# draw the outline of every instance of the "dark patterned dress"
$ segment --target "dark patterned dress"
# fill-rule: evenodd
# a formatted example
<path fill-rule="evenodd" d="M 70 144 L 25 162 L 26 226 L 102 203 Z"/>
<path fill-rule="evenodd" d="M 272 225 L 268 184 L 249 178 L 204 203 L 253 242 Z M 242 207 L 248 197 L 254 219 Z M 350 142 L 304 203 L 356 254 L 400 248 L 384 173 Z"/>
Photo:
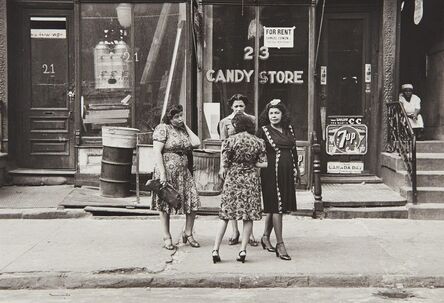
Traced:
<path fill-rule="evenodd" d="M 265 144 L 262 140 L 246 132 L 242 132 L 231 136 L 223 142 L 221 154 L 221 164 L 227 169 L 221 197 L 221 208 L 219 212 L 219 217 L 224 220 L 260 220 L 262 216 L 261 213 L 261 194 L 260 181 L 255 164 L 258 162 L 266 162 Z"/>
<path fill-rule="evenodd" d="M 182 199 L 181 203 L 182 207 L 178 210 L 169 207 L 167 203 L 159 199 L 155 193 L 153 193 L 152 200 L 152 209 L 154 209 L 168 213 L 188 214 L 192 211 L 196 211 L 200 205 L 200 202 L 195 182 L 188 168 L 188 159 L 187 155 L 192 148 L 190 139 L 185 129 L 173 127 L 172 125 L 160 123 L 155 129 L 153 135 L 153 140 L 164 143 L 162 152 L 167 181 L 180 193 Z M 153 179 L 160 178 L 160 174 L 158 169 L 155 165 L 154 170 Z"/>
<path fill-rule="evenodd" d="M 256 135 L 265 140 L 268 163 L 268 168 L 261 168 L 261 179 L 264 208 L 264 213 L 285 213 L 297 210 L 295 191 L 297 171 L 296 169 L 297 159 L 296 141 L 292 128 L 284 129 L 282 133 L 269 125 L 258 129 Z"/>

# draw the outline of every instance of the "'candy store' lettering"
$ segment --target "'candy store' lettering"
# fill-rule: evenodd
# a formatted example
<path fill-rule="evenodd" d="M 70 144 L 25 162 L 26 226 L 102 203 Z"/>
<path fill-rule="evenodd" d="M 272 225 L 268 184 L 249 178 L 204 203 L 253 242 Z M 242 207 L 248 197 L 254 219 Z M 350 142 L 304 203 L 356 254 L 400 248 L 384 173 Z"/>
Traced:
<path fill-rule="evenodd" d="M 237 83 L 244 82 L 249 83 L 254 80 L 254 70 L 237 69 L 217 70 L 213 70 L 211 69 L 206 72 L 206 77 L 207 81 L 217 83 Z M 264 84 L 268 83 L 272 84 L 276 83 L 283 84 L 303 84 L 304 80 L 302 79 L 304 72 L 302 71 L 261 71 L 259 74 L 259 83 Z"/>

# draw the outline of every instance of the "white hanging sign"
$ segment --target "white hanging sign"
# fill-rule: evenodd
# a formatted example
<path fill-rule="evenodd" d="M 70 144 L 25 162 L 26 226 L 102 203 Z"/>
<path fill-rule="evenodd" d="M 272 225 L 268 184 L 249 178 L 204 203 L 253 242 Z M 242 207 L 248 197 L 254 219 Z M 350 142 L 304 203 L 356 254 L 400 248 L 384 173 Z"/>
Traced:
<path fill-rule="evenodd" d="M 264 27 L 264 46 L 270 48 L 294 48 L 294 32 L 295 26 L 291 27 Z"/>
<path fill-rule="evenodd" d="M 415 0 L 414 17 L 414 22 L 417 26 L 419 24 L 422 19 L 423 15 L 423 0 Z"/>
<path fill-rule="evenodd" d="M 34 39 L 66 39 L 66 30 L 64 29 L 31 29 L 31 38 Z"/>

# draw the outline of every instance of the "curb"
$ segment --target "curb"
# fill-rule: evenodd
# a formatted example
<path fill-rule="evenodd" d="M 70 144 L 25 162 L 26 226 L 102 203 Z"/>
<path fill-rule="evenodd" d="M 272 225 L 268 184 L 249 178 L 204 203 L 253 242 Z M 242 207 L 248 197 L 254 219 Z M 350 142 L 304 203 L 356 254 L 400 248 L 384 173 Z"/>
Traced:
<path fill-rule="evenodd" d="M 212 274 L 167 274 L 137 273 L 95 273 L 73 272 L 34 272 L 32 273 L 6 273 L 0 274 L 0 290 L 39 289 L 54 289 L 58 288 L 71 289 L 102 288 L 184 288 L 271 288 L 294 287 L 334 287 L 343 288 L 352 287 L 356 288 L 365 287 L 388 288 L 392 287 L 417 288 L 444 288 L 444 276 L 383 275 L 344 275 L 340 274 L 334 275 L 317 275 L 267 274 L 253 274 L 249 275 L 221 273 L 216 275 Z"/>
<path fill-rule="evenodd" d="M 90 213 L 86 212 L 82 209 L 74 209 L 66 210 L 68 209 L 45 208 L 35 208 L 33 209 L 0 209 L 0 219 L 67 219 L 78 218 L 91 217 Z"/>

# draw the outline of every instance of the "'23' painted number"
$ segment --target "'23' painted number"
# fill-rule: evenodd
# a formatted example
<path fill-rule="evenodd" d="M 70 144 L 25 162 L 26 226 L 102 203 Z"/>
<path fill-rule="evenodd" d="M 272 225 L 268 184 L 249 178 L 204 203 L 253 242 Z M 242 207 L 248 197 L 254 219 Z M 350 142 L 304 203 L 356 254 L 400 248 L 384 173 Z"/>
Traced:
<path fill-rule="evenodd" d="M 244 48 L 244 60 L 252 60 L 254 51 L 253 47 L 249 46 L 248 46 Z M 265 60 L 269 58 L 269 51 L 267 47 L 263 46 L 259 48 L 259 57 L 261 60 Z"/>

